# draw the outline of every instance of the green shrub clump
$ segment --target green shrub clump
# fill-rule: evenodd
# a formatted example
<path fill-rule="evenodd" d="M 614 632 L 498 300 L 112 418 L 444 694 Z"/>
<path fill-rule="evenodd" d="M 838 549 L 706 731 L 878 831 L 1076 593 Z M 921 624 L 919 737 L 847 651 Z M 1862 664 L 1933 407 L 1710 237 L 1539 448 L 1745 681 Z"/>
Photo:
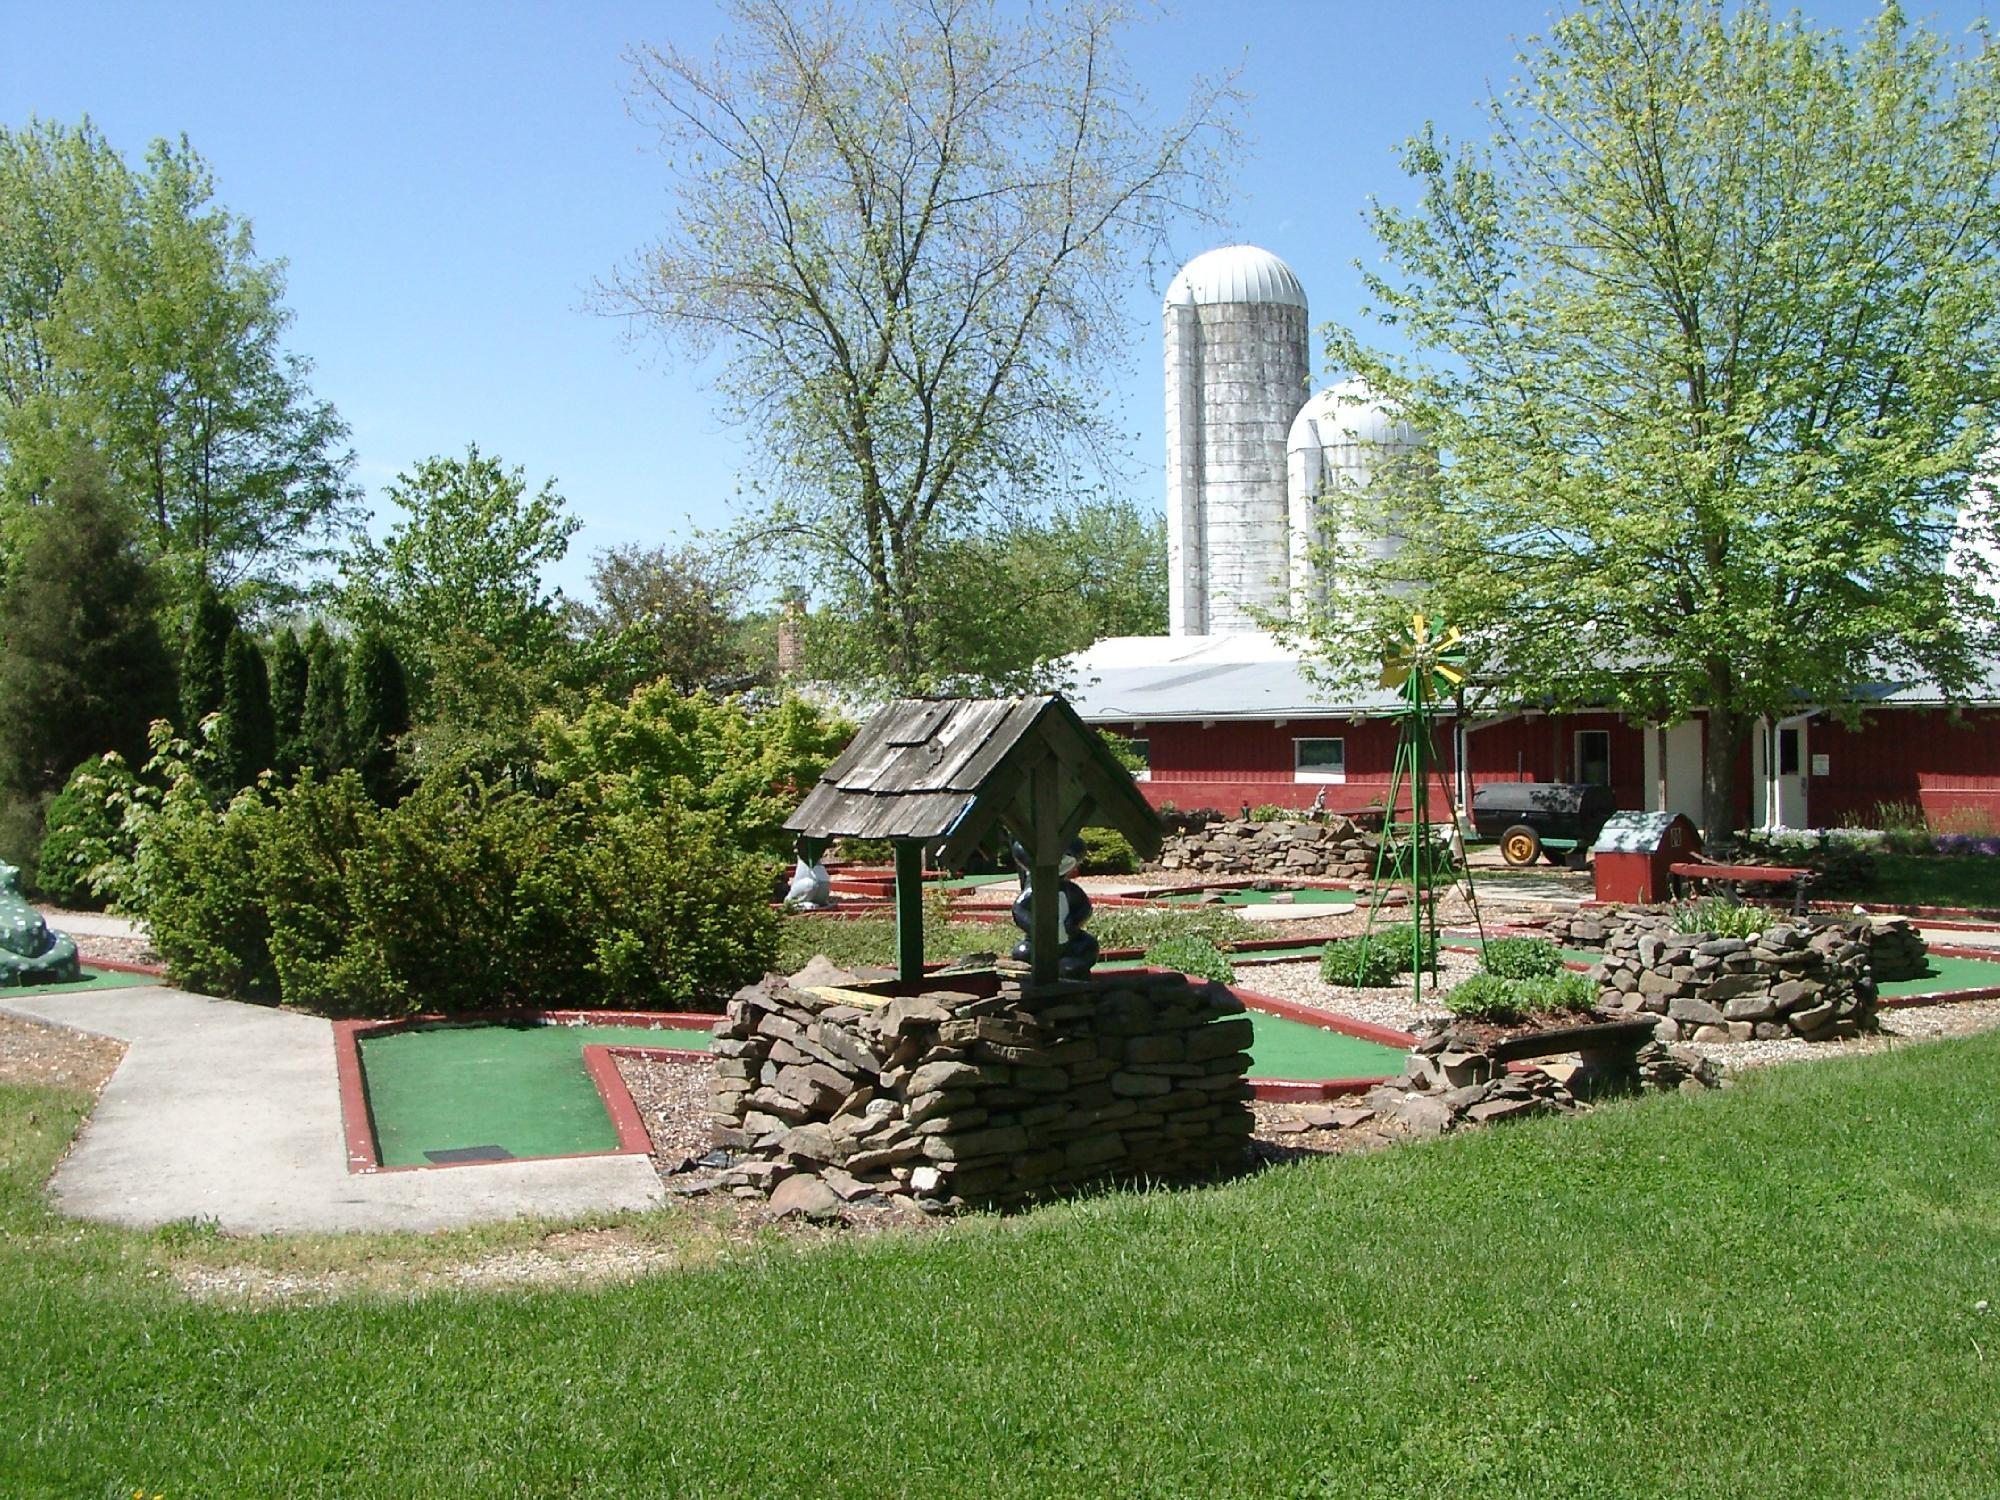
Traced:
<path fill-rule="evenodd" d="M 776 954 L 777 928 L 765 870 L 701 816 L 667 803 L 652 809 L 594 807 L 578 798 L 437 781 L 425 784 L 398 806 L 381 808 L 353 770 L 261 795 L 249 791 L 216 808 L 186 767 L 170 765 L 170 784 L 140 832 L 134 902 L 177 980 L 223 994 L 276 994 L 287 1002 L 340 1014 L 388 1015 L 504 1008 L 708 1008 L 765 971 Z"/>
<path fill-rule="evenodd" d="M 114 751 L 79 764 L 47 808 L 44 840 L 39 851 L 35 885 L 48 901 L 71 908 L 93 908 L 121 895 L 128 884 L 135 842 L 125 827 L 125 812 L 137 791 L 138 781 L 122 757 Z"/>
<path fill-rule="evenodd" d="M 1586 976 L 1572 971 L 1533 977 L 1508 977 L 1490 971 L 1473 974 L 1442 997 L 1446 1009 L 1463 1018 L 1508 1025 L 1536 1013 L 1587 1011 L 1595 1005 L 1596 992 Z"/>
<path fill-rule="evenodd" d="M 1231 959 L 1210 941 L 1197 935 L 1181 935 L 1161 941 L 1147 950 L 1145 957 L 1147 963 L 1156 967 L 1176 970 L 1190 977 L 1199 977 L 1227 984 L 1234 981 L 1235 973 Z"/>
<path fill-rule="evenodd" d="M 1748 939 L 1760 935 L 1776 917 L 1770 910 L 1712 897 L 1695 902 L 1676 904 L 1672 913 L 1673 930 L 1685 934 L 1709 934 L 1719 937 Z"/>
<path fill-rule="evenodd" d="M 1557 946 L 1549 940 L 1535 937 L 1515 937 L 1490 939 L 1484 947 L 1483 968 L 1489 974 L 1508 979 L 1528 979 L 1554 975 L 1563 972 L 1563 961 Z"/>
<path fill-rule="evenodd" d="M 1116 830 L 1103 827 L 1086 827 L 1082 832 L 1084 855 L 1081 867 L 1082 872 L 1096 874 L 1127 874 L 1135 871 L 1139 864 L 1137 852 L 1128 840 Z"/>
<path fill-rule="evenodd" d="M 1409 970 L 1407 949 L 1399 953 L 1378 934 L 1367 938 L 1346 938 L 1328 943 L 1322 953 L 1320 973 L 1328 983 L 1344 986 L 1367 988 L 1389 986 Z"/>
<path fill-rule="evenodd" d="M 1223 906 L 1162 908 L 1096 906 L 1087 925 L 1105 951 L 1135 950 L 1144 953 L 1163 941 L 1186 936 L 1200 937 L 1219 947 L 1267 935 L 1256 925 Z"/>

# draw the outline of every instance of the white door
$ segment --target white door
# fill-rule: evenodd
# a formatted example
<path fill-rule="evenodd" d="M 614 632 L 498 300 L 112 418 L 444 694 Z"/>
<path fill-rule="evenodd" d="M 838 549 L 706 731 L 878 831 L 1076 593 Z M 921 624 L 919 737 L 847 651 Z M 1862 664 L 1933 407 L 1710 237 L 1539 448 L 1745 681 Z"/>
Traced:
<path fill-rule="evenodd" d="M 1700 720 L 1690 720 L 1662 729 L 1650 726 L 1642 736 L 1645 755 L 1644 773 L 1646 810 L 1682 814 L 1699 826 L 1702 814 L 1703 730 Z M 1662 741 L 1664 741 L 1664 763 L 1662 767 Z M 1665 800 L 1661 801 L 1663 781 Z"/>
<path fill-rule="evenodd" d="M 1801 719 L 1779 724 L 1775 732 L 1777 808 L 1779 824 L 1789 828 L 1810 827 L 1807 803 L 1806 773 L 1807 767 L 1807 722 Z"/>

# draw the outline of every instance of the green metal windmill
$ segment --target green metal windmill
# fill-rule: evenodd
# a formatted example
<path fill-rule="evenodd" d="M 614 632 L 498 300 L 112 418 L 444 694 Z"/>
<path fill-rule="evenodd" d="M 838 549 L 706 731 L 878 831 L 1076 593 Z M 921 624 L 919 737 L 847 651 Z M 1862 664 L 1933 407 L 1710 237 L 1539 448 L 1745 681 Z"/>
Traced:
<path fill-rule="evenodd" d="M 1375 875 L 1376 902 L 1371 907 L 1363 936 L 1364 950 L 1389 885 L 1408 885 L 1411 916 L 1411 962 L 1415 1004 L 1421 1009 L 1428 956 L 1438 952 L 1439 932 L 1437 910 L 1440 888 L 1448 895 L 1462 881 L 1483 944 L 1483 925 L 1468 865 L 1461 871 L 1448 852 L 1441 856 L 1433 844 L 1430 782 L 1435 776 L 1448 819 L 1456 826 L 1457 809 L 1435 745 L 1434 726 L 1440 707 L 1467 679 L 1463 639 L 1457 627 L 1438 628 L 1423 613 L 1416 613 L 1385 656 L 1381 686 L 1400 690 L 1404 705 L 1398 710 L 1399 738 L 1387 794 L 1384 822 Z M 1407 820 L 1399 813 L 1407 792 L 1409 807 Z"/>

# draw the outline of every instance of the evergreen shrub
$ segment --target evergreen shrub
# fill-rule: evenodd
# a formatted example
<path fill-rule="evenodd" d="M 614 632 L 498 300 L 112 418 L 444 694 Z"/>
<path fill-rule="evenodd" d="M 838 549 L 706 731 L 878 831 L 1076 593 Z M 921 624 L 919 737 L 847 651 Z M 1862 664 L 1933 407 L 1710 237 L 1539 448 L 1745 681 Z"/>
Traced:
<path fill-rule="evenodd" d="M 1102 874 L 1127 874 L 1135 871 L 1139 864 L 1137 852 L 1126 838 L 1114 829 L 1102 827 L 1086 827 L 1082 832 L 1084 855 L 1081 868 L 1085 873 Z"/>

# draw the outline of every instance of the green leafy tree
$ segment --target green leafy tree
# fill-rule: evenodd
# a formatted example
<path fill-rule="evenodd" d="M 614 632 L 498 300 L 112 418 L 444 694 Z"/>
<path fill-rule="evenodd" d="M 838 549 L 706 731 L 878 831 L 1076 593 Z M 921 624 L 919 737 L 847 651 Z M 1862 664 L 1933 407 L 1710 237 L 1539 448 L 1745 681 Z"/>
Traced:
<path fill-rule="evenodd" d="M 192 735 L 207 716 L 222 711 L 227 688 L 226 657 L 230 641 L 239 632 L 236 614 L 207 581 L 198 582 L 194 587 L 180 664 L 179 708 L 184 729 Z"/>
<path fill-rule="evenodd" d="M 254 785 L 261 774 L 273 767 L 275 756 L 275 733 L 267 666 L 260 648 L 240 627 L 231 633 L 225 650 L 223 669 L 224 689 L 220 719 L 217 724 L 215 746 L 220 788 L 231 791 Z"/>
<path fill-rule="evenodd" d="M 54 792 L 78 763 L 113 750 L 135 760 L 142 757 L 149 720 L 172 711 L 173 669 L 156 624 L 157 592 L 152 572 L 134 542 L 128 514 L 108 490 L 101 469 L 80 457 L 52 490 L 53 504 L 38 508 L 25 530 L 12 576 L 0 594 L 0 789 L 20 795 Z"/>
<path fill-rule="evenodd" d="M 316 621 L 308 632 L 305 647 L 308 663 L 308 675 L 300 728 L 304 762 L 318 769 L 324 778 L 351 765 L 347 734 L 347 676 L 345 655 L 339 642 Z"/>
<path fill-rule="evenodd" d="M 1958 692 L 1992 637 L 1992 611 L 1948 565 L 1968 480 L 1992 430 L 2000 331 L 2000 70 L 1984 36 L 1963 56 L 1888 5 L 1853 46 L 1754 0 L 1626 5 L 1585 0 L 1524 58 L 1521 84 L 1493 103 L 1497 132 L 1486 147 L 1455 146 L 1426 129 L 1403 152 L 1420 201 L 1372 211 L 1384 268 L 1367 276 L 1377 317 L 1416 350 L 1408 359 L 1374 352 L 1353 329 L 1333 329 L 1332 351 L 1437 443 L 1437 463 L 1392 465 L 1367 494 L 1331 497 L 1328 529 L 1403 537 L 1397 557 L 1372 563 L 1330 550 L 1350 611 L 1315 622 L 1334 662 L 1378 660 L 1383 627 L 1420 606 L 1469 630 L 1496 695 L 1669 721 L 1707 710 L 1705 813 L 1711 841 L 1736 828 L 1739 755 L 1756 718 L 1851 702 L 1862 683 L 1923 674 Z M 1969 521 L 1990 542 L 1991 514 Z"/>
<path fill-rule="evenodd" d="M 129 884 L 134 845 L 123 816 L 138 794 L 139 784 L 124 757 L 113 751 L 80 763 L 48 806 L 35 883 L 43 897 L 62 906 L 87 909 L 121 897 Z"/>
<path fill-rule="evenodd" d="M 410 727 L 406 679 L 394 649 L 380 631 L 363 630 L 354 642 L 347 684 L 346 744 L 365 787 L 378 804 L 387 805 L 396 801 L 398 780 L 396 762 L 397 741 Z"/>
<path fill-rule="evenodd" d="M 295 630 L 288 628 L 279 631 L 272 644 L 269 661 L 270 692 L 274 734 L 274 768 L 285 779 L 293 778 L 309 758 L 304 732 L 305 707 L 310 667 L 308 655 Z"/>
<path fill-rule="evenodd" d="M 769 462 L 761 547 L 807 578 L 816 598 L 839 597 L 871 640 L 873 676 L 908 685 L 955 665 L 932 656 L 923 622 L 938 589 L 925 571 L 968 534 L 996 530 L 1085 487 L 1118 443 L 1098 387 L 1123 342 L 1122 302 L 1138 264 L 1160 250 L 1173 220 L 1206 215 L 1219 197 L 1236 96 L 1227 84 L 1198 83 L 1181 116 L 1160 124 L 1119 57 L 1120 8 L 1092 1 L 1015 16 L 988 0 L 901 0 L 865 11 L 741 0 L 729 40 L 713 63 L 670 49 L 637 51 L 637 107 L 657 123 L 674 167 L 679 204 L 670 228 L 610 289 L 608 301 L 695 352 L 724 351 L 721 389 Z"/>
<path fill-rule="evenodd" d="M 308 387 L 309 363 L 281 346 L 292 315 L 283 305 L 283 263 L 257 257 L 248 223 L 214 202 L 213 176 L 186 140 L 156 142 L 136 170 L 86 121 L 75 127 L 39 122 L 0 132 L 0 544 L 23 507 L 43 499 L 66 451 L 85 441 L 102 452 L 115 490 L 132 498 L 150 519 L 149 540 L 178 592 L 200 579 L 250 601 L 288 596 L 300 566 L 322 559 L 352 518 L 356 499 L 345 425 Z"/>
<path fill-rule="evenodd" d="M 1108 636 L 1162 634 L 1166 628 L 1167 577 L 1165 519 L 1121 499 L 1062 508 L 1049 518 L 954 539 L 926 563 L 918 631 L 928 668 L 914 684 L 932 692 L 976 692 L 1036 689 L 1056 685 L 1060 658 Z M 875 648 L 862 600 L 851 590 L 828 599 L 805 621 L 805 675 L 835 682 L 867 681 Z"/>
<path fill-rule="evenodd" d="M 781 825 L 853 734 L 853 726 L 801 699 L 789 698 L 770 710 L 753 714 L 741 700 L 715 700 L 702 693 L 683 697 L 662 681 L 638 689 L 625 704 L 594 700 L 572 719 L 546 713 L 536 724 L 545 751 L 540 774 L 554 786 L 571 790 L 589 805 L 638 810 L 671 805 L 705 817 L 740 849 L 776 856 L 786 854 L 793 842 Z"/>
<path fill-rule="evenodd" d="M 580 522 L 565 513 L 565 503 L 551 479 L 530 495 L 522 468 L 509 469 L 471 444 L 464 459 L 433 456 L 385 487 L 386 496 L 406 513 L 382 543 L 360 534 L 343 564 L 342 612 L 358 627 L 373 627 L 387 634 L 420 684 L 427 688 L 433 668 L 431 645 L 453 629 L 469 632 L 515 663 L 541 665 L 568 649 L 561 593 L 544 587 L 543 570 L 563 559 Z"/>
<path fill-rule="evenodd" d="M 740 603 L 755 581 L 742 549 L 689 543 L 673 549 L 632 545 L 604 550 L 592 561 L 593 602 L 578 611 L 582 623 L 621 663 L 626 689 L 662 677 L 681 692 L 732 692 L 770 683 L 776 671 L 770 637 L 740 611 Z"/>

